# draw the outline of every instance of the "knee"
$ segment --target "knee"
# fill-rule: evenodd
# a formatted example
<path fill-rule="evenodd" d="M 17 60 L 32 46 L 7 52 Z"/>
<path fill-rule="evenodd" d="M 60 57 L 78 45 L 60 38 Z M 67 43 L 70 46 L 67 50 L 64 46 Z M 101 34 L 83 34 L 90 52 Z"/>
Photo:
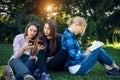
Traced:
<path fill-rule="evenodd" d="M 99 48 L 94 51 L 93 52 L 97 54 L 102 53 L 100 52 L 104 50 L 101 48 Z"/>
<path fill-rule="evenodd" d="M 14 58 L 16 59 L 11 59 L 9 62 L 9 64 L 13 63 L 17 63 L 21 60 L 18 58 Z"/>
<path fill-rule="evenodd" d="M 11 59 L 8 64 L 10 66 L 13 68 L 15 64 L 19 63 L 21 61 L 17 58 L 13 59 Z"/>
<path fill-rule="evenodd" d="M 104 49 L 100 47 L 101 48 L 98 48 L 99 51 L 103 51 Z"/>

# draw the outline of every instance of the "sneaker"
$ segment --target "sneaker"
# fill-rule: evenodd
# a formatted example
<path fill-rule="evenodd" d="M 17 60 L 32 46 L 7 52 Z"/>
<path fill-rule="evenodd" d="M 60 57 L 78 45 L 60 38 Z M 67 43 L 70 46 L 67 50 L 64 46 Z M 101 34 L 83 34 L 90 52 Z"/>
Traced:
<path fill-rule="evenodd" d="M 12 68 L 8 65 L 6 65 L 3 69 L 3 76 L 5 79 L 6 80 L 15 80 L 15 76 L 14 76 Z"/>
<path fill-rule="evenodd" d="M 24 77 L 24 80 L 35 80 L 34 77 L 28 74 L 29 75 L 25 75 Z"/>
<path fill-rule="evenodd" d="M 120 68 L 116 70 L 119 72 L 120 74 Z"/>
<path fill-rule="evenodd" d="M 40 77 L 40 70 L 38 69 L 36 69 L 33 76 L 36 78 Z"/>
<path fill-rule="evenodd" d="M 42 73 L 42 76 L 41 80 L 52 80 L 50 77 L 50 75 L 45 73 L 46 72 Z"/>
<path fill-rule="evenodd" d="M 107 74 L 108 77 L 115 77 L 113 76 L 117 77 L 120 77 L 120 70 L 115 69 L 113 68 L 112 70 L 108 70 L 106 74 Z"/>

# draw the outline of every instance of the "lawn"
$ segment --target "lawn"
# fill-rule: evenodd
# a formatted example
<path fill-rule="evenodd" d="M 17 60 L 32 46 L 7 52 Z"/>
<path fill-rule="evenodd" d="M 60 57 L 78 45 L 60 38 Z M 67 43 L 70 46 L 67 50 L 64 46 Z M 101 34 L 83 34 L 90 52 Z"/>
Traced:
<path fill-rule="evenodd" d="M 120 80 L 120 77 L 109 77 L 105 76 L 106 71 L 98 62 L 93 68 L 91 72 L 87 75 L 86 76 L 72 75 L 68 72 L 64 71 L 58 72 L 50 71 L 50 74 L 53 80 Z M 13 54 L 12 51 L 12 44 L 0 44 L 0 78 L 2 75 L 2 70 L 5 64 L 6 66 L 7 62 L 12 54 Z M 116 63 L 117 64 L 120 66 L 120 44 L 116 44 L 112 45 L 106 45 L 102 47 L 107 51 L 107 52 L 113 59 Z"/>

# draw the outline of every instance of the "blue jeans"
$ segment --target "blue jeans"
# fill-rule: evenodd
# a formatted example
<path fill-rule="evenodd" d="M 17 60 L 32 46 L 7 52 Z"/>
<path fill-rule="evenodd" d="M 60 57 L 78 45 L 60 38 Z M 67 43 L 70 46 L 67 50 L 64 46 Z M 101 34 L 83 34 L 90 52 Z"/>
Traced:
<path fill-rule="evenodd" d="M 19 58 L 17 58 L 10 60 L 9 64 L 13 70 L 14 74 L 15 74 L 16 80 L 22 80 L 24 75 L 29 74 L 33 74 L 31 73 L 34 69 L 35 61 L 35 59 L 30 59 L 29 61 L 29 56 L 28 55 L 24 55 L 24 54 Z"/>
<path fill-rule="evenodd" d="M 98 48 L 98 49 L 94 51 L 91 53 L 89 54 L 91 55 L 89 55 L 82 61 L 81 66 L 79 70 L 76 74 L 80 75 L 84 75 L 88 73 L 97 62 L 97 60 L 100 64 L 105 65 L 105 64 L 111 66 L 115 63 L 114 62 L 110 56 L 101 48 Z"/>

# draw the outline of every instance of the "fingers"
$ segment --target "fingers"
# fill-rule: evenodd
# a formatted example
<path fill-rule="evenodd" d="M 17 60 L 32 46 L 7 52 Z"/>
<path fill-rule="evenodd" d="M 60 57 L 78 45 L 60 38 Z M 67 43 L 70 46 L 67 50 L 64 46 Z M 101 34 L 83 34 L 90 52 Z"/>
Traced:
<path fill-rule="evenodd" d="M 27 47 L 30 49 L 36 47 L 33 45 L 31 45 Z"/>
<path fill-rule="evenodd" d="M 38 45 L 38 49 L 41 50 L 45 48 L 45 46 L 43 45 Z"/>
<path fill-rule="evenodd" d="M 34 45 L 32 43 L 28 43 L 28 46 Z"/>
<path fill-rule="evenodd" d="M 53 55 L 52 57 L 48 57 L 46 62 L 48 62 L 55 57 Z"/>
<path fill-rule="evenodd" d="M 23 46 L 25 50 L 34 48 L 36 46 L 32 45 L 32 43 L 28 43 L 26 42 Z"/>
<path fill-rule="evenodd" d="M 91 53 L 89 49 L 88 48 L 85 52 L 86 57 L 87 56 Z"/>

